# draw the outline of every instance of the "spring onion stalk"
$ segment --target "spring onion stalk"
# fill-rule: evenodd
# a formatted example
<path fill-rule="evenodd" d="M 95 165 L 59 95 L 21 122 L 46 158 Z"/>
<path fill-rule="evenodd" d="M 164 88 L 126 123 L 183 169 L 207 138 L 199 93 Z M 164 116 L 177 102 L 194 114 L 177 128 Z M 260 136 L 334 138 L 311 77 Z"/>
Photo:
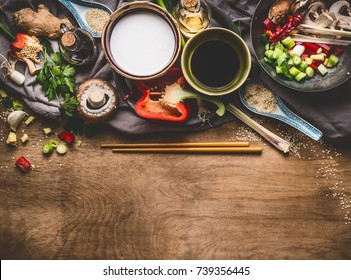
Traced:
<path fill-rule="evenodd" d="M 16 38 L 14 34 L 2 23 L 0 21 L 0 30 L 6 37 L 6 38 L 12 42 L 16 40 Z"/>

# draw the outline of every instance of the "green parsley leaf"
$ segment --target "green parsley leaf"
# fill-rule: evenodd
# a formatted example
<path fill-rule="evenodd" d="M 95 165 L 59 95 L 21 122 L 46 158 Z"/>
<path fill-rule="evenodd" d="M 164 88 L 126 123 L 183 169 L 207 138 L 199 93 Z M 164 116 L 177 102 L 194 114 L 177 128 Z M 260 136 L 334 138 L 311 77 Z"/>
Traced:
<path fill-rule="evenodd" d="M 63 104 L 61 106 L 64 110 L 66 115 L 70 117 L 72 117 L 79 104 L 79 102 L 75 96 L 70 96 L 70 95 L 68 92 L 65 96 L 65 100 Z"/>

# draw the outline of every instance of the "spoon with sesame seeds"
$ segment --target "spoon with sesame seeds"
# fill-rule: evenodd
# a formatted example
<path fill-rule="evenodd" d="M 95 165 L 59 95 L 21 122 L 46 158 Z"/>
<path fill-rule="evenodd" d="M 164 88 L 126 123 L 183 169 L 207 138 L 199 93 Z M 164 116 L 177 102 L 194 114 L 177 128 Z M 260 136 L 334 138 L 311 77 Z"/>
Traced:
<path fill-rule="evenodd" d="M 249 110 L 257 114 L 274 118 L 286 123 L 291 126 L 297 129 L 308 136 L 315 140 L 320 140 L 322 136 L 322 132 L 312 125 L 297 115 L 287 108 L 278 95 L 271 90 L 266 87 L 260 80 L 254 79 L 248 79 L 242 87 L 241 87 L 239 95 L 242 102 Z"/>
<path fill-rule="evenodd" d="M 81 0 L 58 0 L 61 4 L 65 6 L 72 14 L 75 18 L 80 27 L 88 31 L 93 37 L 98 38 L 102 36 L 104 25 L 108 21 L 110 16 L 113 12 L 108 7 L 102 4 L 94 2 L 88 2 Z"/>

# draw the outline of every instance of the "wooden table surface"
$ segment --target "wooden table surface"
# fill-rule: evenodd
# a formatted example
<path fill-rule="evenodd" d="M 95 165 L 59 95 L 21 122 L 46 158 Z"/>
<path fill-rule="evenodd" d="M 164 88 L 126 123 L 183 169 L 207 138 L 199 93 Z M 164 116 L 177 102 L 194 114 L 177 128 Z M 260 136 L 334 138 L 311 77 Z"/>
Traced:
<path fill-rule="evenodd" d="M 232 122 L 205 132 L 150 136 L 146 138 L 127 138 L 103 126 L 93 138 L 78 137 L 65 156 L 54 154 L 48 157 L 42 156 L 41 145 L 47 140 L 42 132 L 43 127 L 51 127 L 54 133 L 50 138 L 62 130 L 62 123 L 53 124 L 37 119 L 28 128 L 22 123 L 18 130 L 18 137 L 27 132 L 31 140 L 25 145 L 19 143 L 18 147 L 9 147 L 5 142 L 9 130 L 4 120 L 0 118 L 0 259 L 351 259 L 351 192 L 350 147 L 334 147 L 322 142 L 316 142 L 277 122 L 261 119 L 264 125 L 292 142 L 292 151 L 288 156 L 283 154 L 255 135 L 240 122 Z M 110 150 L 100 149 L 100 143 L 153 142 L 186 142 L 233 141 L 246 139 L 253 140 L 252 145 L 263 146 L 263 154 L 256 155 L 112 154 Z M 27 156 L 35 168 L 25 175 L 14 167 L 14 161 L 21 155 Z M 78 146 L 78 140 L 82 140 L 82 146 Z M 1 107 L 1 116 L 6 111 Z"/>

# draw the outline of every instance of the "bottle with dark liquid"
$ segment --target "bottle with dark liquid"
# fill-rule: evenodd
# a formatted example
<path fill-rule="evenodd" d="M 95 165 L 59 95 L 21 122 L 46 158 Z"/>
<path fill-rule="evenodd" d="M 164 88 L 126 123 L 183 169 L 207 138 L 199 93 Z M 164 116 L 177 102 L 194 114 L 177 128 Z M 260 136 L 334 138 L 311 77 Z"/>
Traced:
<path fill-rule="evenodd" d="M 60 52 L 65 60 L 69 63 L 73 65 L 85 65 L 95 61 L 98 55 L 98 48 L 94 38 L 92 37 L 90 33 L 80 28 L 73 29 L 69 29 L 65 24 L 61 24 L 61 31 L 63 34 L 60 39 L 59 44 L 59 48 Z"/>

